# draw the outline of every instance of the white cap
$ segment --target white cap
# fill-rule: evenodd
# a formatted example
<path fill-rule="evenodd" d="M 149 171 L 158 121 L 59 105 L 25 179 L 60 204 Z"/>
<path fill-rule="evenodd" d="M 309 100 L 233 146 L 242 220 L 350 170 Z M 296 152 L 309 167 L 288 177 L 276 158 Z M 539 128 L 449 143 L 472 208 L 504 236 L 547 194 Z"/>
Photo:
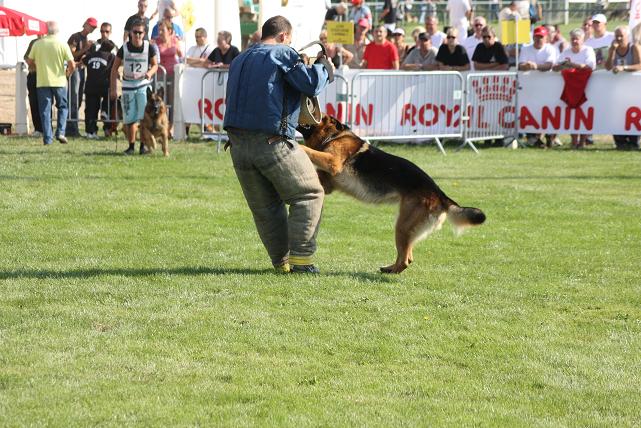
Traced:
<path fill-rule="evenodd" d="M 405 32 L 403 28 L 396 28 L 392 33 L 392 35 L 405 35 Z"/>
<path fill-rule="evenodd" d="M 597 21 L 601 23 L 607 23 L 607 19 L 605 15 L 603 14 L 597 14 L 591 17 L 592 21 Z"/>

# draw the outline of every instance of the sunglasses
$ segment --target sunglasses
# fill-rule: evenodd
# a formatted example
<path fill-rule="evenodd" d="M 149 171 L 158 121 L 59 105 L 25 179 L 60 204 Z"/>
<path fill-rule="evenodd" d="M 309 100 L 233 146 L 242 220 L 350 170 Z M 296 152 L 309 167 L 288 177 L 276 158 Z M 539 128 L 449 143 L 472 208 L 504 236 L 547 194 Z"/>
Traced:
<path fill-rule="evenodd" d="M 133 31 L 131 32 L 135 35 L 142 35 L 145 33 L 142 31 Z"/>
<path fill-rule="evenodd" d="M 483 35 L 482 38 L 485 39 L 490 39 L 493 37 L 490 35 Z"/>
<path fill-rule="evenodd" d="M 108 34 L 112 31 L 105 30 L 101 30 L 100 33 L 103 34 Z"/>
<path fill-rule="evenodd" d="M 485 25 L 478 23 L 473 25 L 475 26 L 473 27 L 482 27 Z"/>
<path fill-rule="evenodd" d="M 454 36 L 448 36 L 445 38 L 450 39 L 456 39 L 456 37 Z"/>

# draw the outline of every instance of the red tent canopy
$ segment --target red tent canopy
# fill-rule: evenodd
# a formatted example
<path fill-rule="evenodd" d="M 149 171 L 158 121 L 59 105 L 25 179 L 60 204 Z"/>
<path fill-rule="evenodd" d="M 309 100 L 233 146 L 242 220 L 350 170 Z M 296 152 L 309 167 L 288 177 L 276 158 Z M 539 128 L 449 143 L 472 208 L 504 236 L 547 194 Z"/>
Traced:
<path fill-rule="evenodd" d="M 0 36 L 14 36 L 47 34 L 47 27 L 45 22 L 15 10 L 0 6 Z"/>

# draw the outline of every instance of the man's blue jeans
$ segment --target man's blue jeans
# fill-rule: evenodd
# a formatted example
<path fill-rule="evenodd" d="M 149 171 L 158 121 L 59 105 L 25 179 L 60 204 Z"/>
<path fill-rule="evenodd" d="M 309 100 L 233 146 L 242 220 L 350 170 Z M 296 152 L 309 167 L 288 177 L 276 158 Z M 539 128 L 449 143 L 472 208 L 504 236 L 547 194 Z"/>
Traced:
<path fill-rule="evenodd" d="M 53 134 L 51 112 L 54 99 L 57 109 L 57 122 L 56 137 L 64 136 L 68 112 L 67 97 L 67 87 L 39 87 L 37 90 L 39 108 L 43 131 L 43 140 L 44 144 L 51 144 L 53 140 Z"/>
<path fill-rule="evenodd" d="M 71 136 L 79 136 L 78 121 L 79 111 L 82 101 L 84 91 L 85 71 L 86 70 L 78 68 L 69 76 L 69 98 L 68 102 L 69 106 L 69 111 L 68 116 L 70 120 L 69 125 L 67 128 L 67 133 Z"/>

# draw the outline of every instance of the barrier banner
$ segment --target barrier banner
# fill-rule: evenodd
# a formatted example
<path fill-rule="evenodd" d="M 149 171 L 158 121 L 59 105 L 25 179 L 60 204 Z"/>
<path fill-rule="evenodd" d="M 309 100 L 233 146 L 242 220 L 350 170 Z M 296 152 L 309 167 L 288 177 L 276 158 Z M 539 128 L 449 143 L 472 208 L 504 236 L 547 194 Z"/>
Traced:
<path fill-rule="evenodd" d="M 519 105 L 519 130 L 523 132 L 538 133 L 544 132 L 555 133 L 571 133 L 641 135 L 641 91 L 636 89 L 641 87 L 641 73 L 623 72 L 616 74 L 604 70 L 593 73 L 588 82 L 585 93 L 587 101 L 578 108 L 568 108 L 560 98 L 565 83 L 559 73 L 534 71 L 524 73 L 519 76 L 520 89 L 518 97 Z"/>
<path fill-rule="evenodd" d="M 454 85 L 454 80 L 437 80 L 438 75 L 430 77 L 429 73 L 414 77 L 404 77 L 402 72 L 381 76 L 364 76 L 352 79 L 363 70 L 349 70 L 341 73 L 345 79 L 337 79 L 319 98 L 322 110 L 344 122 L 350 122 L 355 132 L 364 137 L 394 138 L 457 134 L 463 117 L 469 115 L 468 133 L 486 134 L 489 127 L 498 126 L 504 135 L 513 135 L 516 117 L 515 106 L 517 89 L 511 81 L 488 74 L 487 81 L 484 76 L 467 93 L 465 115 L 461 113 L 460 85 Z M 587 101 L 577 109 L 569 109 L 560 98 L 564 85 L 561 73 L 532 71 L 519 74 L 518 105 L 518 132 L 581 133 L 631 135 L 641 135 L 641 92 L 635 89 L 641 87 L 641 73 L 613 73 L 602 70 L 593 73 L 586 88 Z M 205 77 L 205 97 L 203 101 L 205 122 L 209 124 L 223 124 L 227 71 L 213 71 Z M 200 123 L 201 80 L 207 69 L 186 67 L 180 82 L 182 93 L 181 102 L 185 123 Z M 346 81 L 353 86 L 349 97 Z M 490 107 L 497 105 L 497 99 L 500 104 L 498 110 Z"/>

